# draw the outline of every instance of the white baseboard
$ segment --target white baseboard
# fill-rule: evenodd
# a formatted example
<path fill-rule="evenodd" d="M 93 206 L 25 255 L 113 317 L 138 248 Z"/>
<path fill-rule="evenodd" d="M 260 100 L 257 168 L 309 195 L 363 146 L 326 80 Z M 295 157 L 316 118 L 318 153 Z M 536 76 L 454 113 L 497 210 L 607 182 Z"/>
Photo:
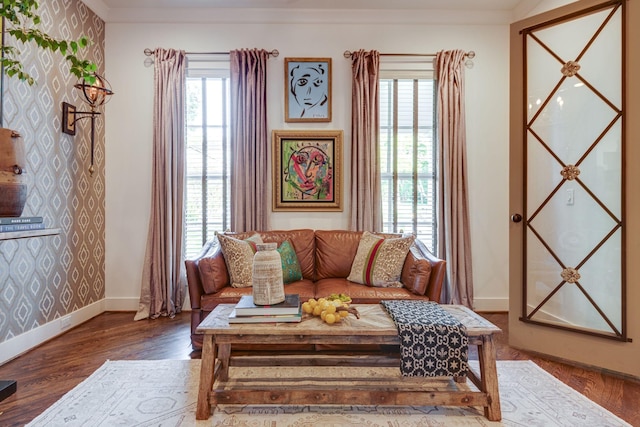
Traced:
<path fill-rule="evenodd" d="M 105 298 L 105 311 L 130 311 L 137 312 L 139 305 L 139 298 Z"/>
<path fill-rule="evenodd" d="M 96 316 L 104 312 L 104 300 L 101 300 L 62 317 L 56 319 L 43 325 L 1 343 L 0 344 L 0 365 L 5 363 L 55 337 L 74 327 L 79 325 Z"/>
<path fill-rule="evenodd" d="M 105 298 L 105 307 L 104 311 L 130 311 L 137 312 L 139 308 L 139 298 Z M 190 306 L 189 300 L 187 295 L 183 305 L 182 311 L 191 311 Z"/>
<path fill-rule="evenodd" d="M 509 309 L 509 298 L 474 298 L 474 310 L 480 312 L 507 312 Z"/>
<path fill-rule="evenodd" d="M 36 347 L 97 316 L 107 311 L 126 311 L 137 312 L 139 305 L 139 298 L 107 298 L 82 308 L 67 315 L 56 319 L 46 324 L 10 339 L 4 342 L 0 343 L 0 365 L 5 363 Z M 183 311 L 190 311 L 190 306 L 187 299 Z"/>

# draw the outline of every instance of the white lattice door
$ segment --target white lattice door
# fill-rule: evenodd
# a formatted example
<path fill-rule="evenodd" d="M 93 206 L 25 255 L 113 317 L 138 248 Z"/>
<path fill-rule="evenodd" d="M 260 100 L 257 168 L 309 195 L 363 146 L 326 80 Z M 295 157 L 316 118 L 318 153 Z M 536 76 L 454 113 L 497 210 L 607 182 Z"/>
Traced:
<path fill-rule="evenodd" d="M 626 340 L 625 313 L 624 234 L 624 66 L 624 1 L 612 1 L 522 30 L 522 153 L 521 162 L 523 181 L 522 192 L 523 210 L 512 215 L 512 222 L 521 223 L 523 265 L 520 321 L 619 340 Z"/>

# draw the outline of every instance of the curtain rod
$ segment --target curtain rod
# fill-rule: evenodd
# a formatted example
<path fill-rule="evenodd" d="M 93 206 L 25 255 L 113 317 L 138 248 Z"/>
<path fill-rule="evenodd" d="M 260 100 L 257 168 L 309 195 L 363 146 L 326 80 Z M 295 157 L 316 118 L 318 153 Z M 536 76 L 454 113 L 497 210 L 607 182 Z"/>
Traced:
<path fill-rule="evenodd" d="M 392 56 L 415 57 L 434 57 L 438 54 L 432 53 L 421 54 L 415 53 L 410 53 L 406 54 L 400 53 L 380 53 L 380 56 Z M 343 53 L 344 57 L 348 59 L 351 58 L 354 52 L 348 50 Z M 473 59 L 476 55 L 474 51 L 470 51 L 465 54 L 469 59 Z"/>
<path fill-rule="evenodd" d="M 186 55 L 227 55 L 231 53 L 228 51 L 226 52 L 185 52 Z M 278 57 L 280 52 L 276 49 L 271 50 L 273 51 L 268 52 L 269 55 L 274 57 Z M 146 48 L 143 53 L 147 56 L 152 56 L 153 54 L 153 50 Z"/>

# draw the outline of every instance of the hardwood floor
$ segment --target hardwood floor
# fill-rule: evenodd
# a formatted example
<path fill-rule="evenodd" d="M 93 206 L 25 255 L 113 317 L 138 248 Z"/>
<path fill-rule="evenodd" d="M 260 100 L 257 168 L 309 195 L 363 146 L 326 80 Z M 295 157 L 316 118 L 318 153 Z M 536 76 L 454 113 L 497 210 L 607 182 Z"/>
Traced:
<path fill-rule="evenodd" d="M 166 318 L 133 322 L 133 313 L 109 312 L 104 313 L 0 367 L 0 379 L 14 379 L 18 381 L 17 392 L 0 403 L 0 427 L 22 426 L 30 421 L 92 373 L 107 360 L 139 360 L 200 358 L 200 353 L 191 351 L 189 336 L 190 313 L 185 312 L 172 319 Z M 640 382 L 627 380 L 578 367 L 552 361 L 511 348 L 507 345 L 508 337 L 508 319 L 505 313 L 483 315 L 505 332 L 498 337 L 497 350 L 498 360 L 532 360 L 559 379 L 634 426 L 640 426 Z"/>

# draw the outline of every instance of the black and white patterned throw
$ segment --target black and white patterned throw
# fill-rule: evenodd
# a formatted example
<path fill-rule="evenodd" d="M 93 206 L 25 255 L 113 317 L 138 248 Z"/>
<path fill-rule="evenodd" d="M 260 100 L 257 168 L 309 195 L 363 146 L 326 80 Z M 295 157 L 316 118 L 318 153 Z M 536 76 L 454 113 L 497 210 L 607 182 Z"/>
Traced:
<path fill-rule="evenodd" d="M 426 376 L 430 377 L 445 376 L 465 376 L 468 369 L 468 339 L 465 326 L 435 302 L 408 300 L 385 300 L 380 303 L 387 311 L 397 326 L 400 340 L 401 360 L 401 371 L 403 376 Z"/>

